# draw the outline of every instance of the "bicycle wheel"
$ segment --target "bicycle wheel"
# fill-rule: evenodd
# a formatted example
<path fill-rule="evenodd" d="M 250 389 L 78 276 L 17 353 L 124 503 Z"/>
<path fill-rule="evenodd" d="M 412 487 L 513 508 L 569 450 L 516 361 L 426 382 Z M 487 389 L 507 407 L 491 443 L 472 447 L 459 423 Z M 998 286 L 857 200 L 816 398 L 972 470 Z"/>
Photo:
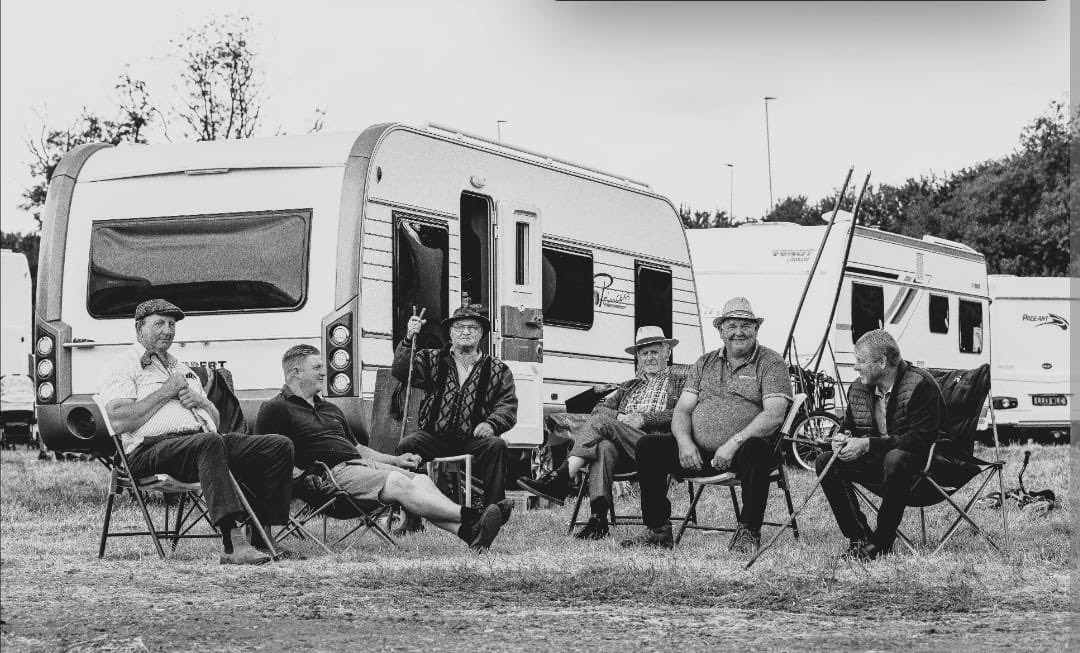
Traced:
<path fill-rule="evenodd" d="M 803 440 L 812 440 L 816 442 L 829 441 L 841 426 L 841 421 L 833 414 L 821 411 L 812 413 L 797 423 L 792 432 L 793 437 Z M 815 471 L 815 460 L 821 450 L 818 446 L 808 444 L 792 443 L 792 454 L 798 464 L 807 470 Z"/>

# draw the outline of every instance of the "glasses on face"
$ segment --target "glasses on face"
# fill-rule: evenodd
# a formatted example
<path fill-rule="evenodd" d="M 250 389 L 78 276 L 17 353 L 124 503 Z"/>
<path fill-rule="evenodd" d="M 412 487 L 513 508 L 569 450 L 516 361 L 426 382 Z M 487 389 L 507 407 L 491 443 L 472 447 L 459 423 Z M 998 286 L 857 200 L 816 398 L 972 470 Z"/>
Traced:
<path fill-rule="evenodd" d="M 451 330 L 459 333 L 470 332 L 478 332 L 482 331 L 482 327 L 479 325 L 454 325 Z"/>

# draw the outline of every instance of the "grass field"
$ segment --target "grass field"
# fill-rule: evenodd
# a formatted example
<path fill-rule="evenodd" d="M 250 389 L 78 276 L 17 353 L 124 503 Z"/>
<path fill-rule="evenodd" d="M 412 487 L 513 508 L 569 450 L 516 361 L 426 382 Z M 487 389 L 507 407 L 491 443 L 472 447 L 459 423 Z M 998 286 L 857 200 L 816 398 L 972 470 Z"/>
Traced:
<path fill-rule="evenodd" d="M 95 557 L 108 473 L 99 463 L 38 461 L 32 452 L 4 450 L 0 456 L 0 643 L 4 651 L 480 650 L 910 650 L 915 651 L 1066 650 L 1069 622 L 1070 542 L 1067 447 L 1036 447 L 1024 482 L 1029 490 L 1054 489 L 1060 505 L 1047 515 L 1026 514 L 1010 502 L 1011 553 L 1003 558 L 965 527 L 937 556 L 900 554 L 867 564 L 838 559 L 843 541 L 819 492 L 801 518 L 802 540 L 795 544 L 788 534 L 749 571 L 743 571 L 744 557 L 727 552 L 728 535 L 690 532 L 676 551 L 622 551 L 616 539 L 635 532 L 632 526 L 616 527 L 614 540 L 580 543 L 564 536 L 569 507 L 516 513 L 488 554 L 471 555 L 458 539 L 431 527 L 393 550 L 370 537 L 344 555 L 325 556 L 309 543 L 293 544 L 312 558 L 251 568 L 219 567 L 215 541 L 183 541 L 173 558 L 159 562 L 148 538 L 114 538 L 103 561 Z M 725 491 L 712 490 L 701 519 L 729 520 L 731 508 Z M 1023 447 L 1006 448 L 1006 487 L 1014 487 Z M 792 473 L 796 505 L 808 491 L 813 476 L 801 471 Z M 941 506 L 928 510 L 930 532 L 941 532 L 949 517 Z M 774 488 L 768 514 L 776 521 L 786 516 L 781 496 Z M 125 500 L 120 523 L 139 524 L 134 507 Z M 917 511 L 909 511 L 903 530 L 917 536 Z M 975 507 L 980 522 L 992 522 L 997 512 Z M 622 511 L 636 509 L 629 498 Z"/>

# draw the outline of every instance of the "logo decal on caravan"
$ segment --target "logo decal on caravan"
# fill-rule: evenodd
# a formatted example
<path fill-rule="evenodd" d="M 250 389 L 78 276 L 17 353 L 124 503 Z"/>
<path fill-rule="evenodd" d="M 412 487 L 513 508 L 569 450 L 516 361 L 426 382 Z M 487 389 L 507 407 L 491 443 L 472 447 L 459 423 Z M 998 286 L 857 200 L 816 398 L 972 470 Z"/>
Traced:
<path fill-rule="evenodd" d="M 1035 327 L 1050 325 L 1056 326 L 1062 330 L 1067 330 L 1069 326 L 1068 320 L 1058 315 L 1050 313 L 1044 315 L 1035 315 L 1023 314 L 1022 321 L 1029 322 L 1038 322 Z"/>
<path fill-rule="evenodd" d="M 594 303 L 597 308 L 606 308 L 623 311 L 629 308 L 628 302 L 630 294 L 626 292 L 615 292 L 607 293 L 614 282 L 614 278 L 609 274 L 605 273 L 598 273 L 594 275 Z"/>

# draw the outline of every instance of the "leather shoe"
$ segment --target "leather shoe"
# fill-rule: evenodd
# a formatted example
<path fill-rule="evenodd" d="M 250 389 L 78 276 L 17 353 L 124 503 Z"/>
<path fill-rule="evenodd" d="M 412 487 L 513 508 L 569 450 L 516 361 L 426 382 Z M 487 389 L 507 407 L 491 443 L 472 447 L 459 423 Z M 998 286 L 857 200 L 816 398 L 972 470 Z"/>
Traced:
<path fill-rule="evenodd" d="M 249 545 L 235 547 L 233 553 L 223 553 L 220 558 L 220 564 L 243 565 L 260 565 L 270 562 L 271 558 L 269 555 L 259 551 Z"/>
<path fill-rule="evenodd" d="M 865 562 L 871 561 L 876 559 L 891 552 L 891 547 L 889 548 L 880 547 L 873 543 L 868 542 L 861 545 L 855 555 L 856 558 Z"/>
<path fill-rule="evenodd" d="M 499 532 L 503 524 L 501 511 L 498 505 L 491 505 L 486 507 L 481 516 L 474 526 L 473 538 L 470 544 L 470 549 L 476 552 L 482 552 L 487 550 Z"/>
<path fill-rule="evenodd" d="M 761 539 L 760 532 L 754 532 L 744 525 L 740 523 L 729 545 L 729 551 L 733 551 L 739 553 L 753 554 L 758 552 L 761 547 Z"/>
<path fill-rule="evenodd" d="M 517 479 L 518 486 L 534 495 L 551 501 L 560 506 L 564 505 L 565 500 L 569 493 L 569 486 L 568 479 L 562 477 L 557 469 L 549 472 L 540 478 L 536 479 L 523 476 Z"/>
<path fill-rule="evenodd" d="M 608 522 L 603 518 L 596 515 L 592 515 L 588 522 L 574 537 L 580 540 L 600 540 L 609 536 L 609 529 Z"/>
<path fill-rule="evenodd" d="M 647 528 L 645 532 L 635 537 L 623 540 L 620 544 L 625 548 L 649 546 L 671 549 L 674 545 L 671 524 L 669 523 L 657 528 Z"/>
<path fill-rule="evenodd" d="M 505 525 L 509 520 L 512 514 L 514 507 L 514 501 L 508 498 L 504 498 L 495 504 L 499 509 L 503 525 Z"/>

